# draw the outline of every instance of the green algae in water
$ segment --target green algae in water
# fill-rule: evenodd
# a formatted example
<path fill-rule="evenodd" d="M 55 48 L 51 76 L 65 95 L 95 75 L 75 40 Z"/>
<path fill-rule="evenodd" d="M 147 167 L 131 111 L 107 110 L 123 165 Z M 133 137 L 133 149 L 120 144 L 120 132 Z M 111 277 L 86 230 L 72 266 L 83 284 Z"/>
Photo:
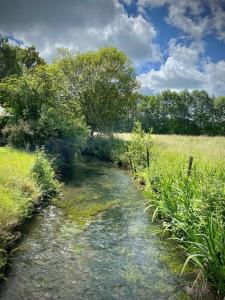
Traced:
<path fill-rule="evenodd" d="M 82 196 L 78 195 L 75 199 L 69 200 L 61 199 L 63 200 L 55 200 L 54 205 L 64 210 L 70 221 L 74 222 L 80 229 L 84 229 L 89 222 L 96 216 L 100 214 L 105 212 L 107 210 L 118 204 L 119 202 L 118 200 L 114 200 L 103 203 L 97 203 L 85 202 L 85 200 Z"/>

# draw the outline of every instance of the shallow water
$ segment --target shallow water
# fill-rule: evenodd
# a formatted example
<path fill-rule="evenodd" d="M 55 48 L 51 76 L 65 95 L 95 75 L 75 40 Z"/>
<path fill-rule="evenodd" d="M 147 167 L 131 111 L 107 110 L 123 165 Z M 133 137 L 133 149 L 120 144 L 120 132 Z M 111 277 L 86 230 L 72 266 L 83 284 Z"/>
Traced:
<path fill-rule="evenodd" d="M 27 228 L 23 238 L 12 255 L 6 281 L 2 285 L 0 292 L 0 299 L 97 299 L 186 299 L 190 297 L 185 292 L 187 275 L 180 276 L 180 272 L 184 258 L 182 254 L 175 248 L 175 244 L 163 238 L 157 226 L 151 223 L 151 216 L 145 213 L 146 201 L 138 188 L 132 181 L 128 173 L 109 164 L 90 159 L 86 159 L 75 168 L 76 173 L 73 180 L 64 186 L 62 200 L 55 201 L 46 209 L 32 220 Z M 89 214 L 84 210 L 89 207 Z"/>

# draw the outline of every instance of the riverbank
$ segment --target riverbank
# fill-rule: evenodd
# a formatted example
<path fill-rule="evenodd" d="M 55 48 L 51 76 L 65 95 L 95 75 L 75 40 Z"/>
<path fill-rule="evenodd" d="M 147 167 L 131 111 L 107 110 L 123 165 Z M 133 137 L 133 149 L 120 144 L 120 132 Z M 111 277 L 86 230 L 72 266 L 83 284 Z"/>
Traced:
<path fill-rule="evenodd" d="M 92 157 L 86 157 L 76 162 L 74 176 L 62 188 L 62 197 L 56 201 L 51 201 L 50 205 L 33 218 L 26 228 L 26 233 L 17 246 L 10 259 L 11 265 L 7 273 L 7 280 L 3 282 L 0 291 L 0 299 L 11 300 L 16 295 L 17 299 L 75 299 L 79 300 L 118 299 L 130 300 L 143 299 L 192 299 L 188 287 L 191 283 L 192 279 L 191 269 L 185 271 L 184 275 L 180 276 L 184 254 L 174 241 L 168 240 L 162 236 L 160 228 L 151 222 L 151 213 L 144 213 L 147 202 L 137 185 L 131 178 L 129 172 L 122 168 L 115 167 L 112 163 L 104 162 Z M 205 299 L 210 300 L 215 299 L 208 295 Z"/>
<path fill-rule="evenodd" d="M 139 149 L 142 142 L 142 137 L 131 150 L 132 134 L 116 134 L 112 140 L 99 136 L 90 144 L 88 152 L 101 157 L 102 153 L 110 160 L 132 168 L 134 177 L 144 186 L 144 194 L 149 201 L 149 205 L 154 211 L 154 220 L 159 219 L 165 230 L 169 231 L 171 236 L 179 242 L 186 252 L 188 258 L 184 264 L 184 270 L 187 263 L 191 261 L 197 268 L 195 287 L 201 295 L 205 289 L 211 288 L 217 290 L 221 298 L 225 293 L 225 246 L 225 222 L 224 218 L 225 172 L 225 138 L 217 137 L 167 136 L 152 135 L 153 146 L 149 150 L 149 167 L 147 160 L 147 151 Z M 188 166 L 190 155 L 194 158 L 192 169 L 188 173 Z M 142 161 L 142 165 L 136 163 Z"/>
<path fill-rule="evenodd" d="M 13 149 L 9 147 L 0 147 L 0 189 L 1 193 L 0 210 L 0 277 L 2 278 L 7 260 L 7 250 L 13 242 L 17 240 L 21 235 L 19 227 L 25 220 L 31 216 L 34 209 L 39 203 L 45 199 L 50 198 L 57 192 L 59 186 L 58 182 L 54 179 L 54 172 L 49 162 L 43 153 L 30 153 Z"/>

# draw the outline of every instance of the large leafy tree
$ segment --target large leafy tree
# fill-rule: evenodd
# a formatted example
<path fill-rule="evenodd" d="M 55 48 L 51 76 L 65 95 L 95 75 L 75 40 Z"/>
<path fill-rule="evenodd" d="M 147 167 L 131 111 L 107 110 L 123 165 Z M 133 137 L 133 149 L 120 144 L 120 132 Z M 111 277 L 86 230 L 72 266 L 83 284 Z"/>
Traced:
<path fill-rule="evenodd" d="M 11 116 L 7 125 L 4 131 L 9 141 L 14 145 L 20 147 L 28 147 L 33 150 L 36 146 L 44 146 L 51 152 L 61 154 L 63 158 L 68 160 L 73 156 L 74 152 L 78 151 L 85 141 L 85 136 L 89 133 L 81 113 L 80 104 L 73 99 L 68 91 L 64 76 L 56 65 L 41 65 L 26 73 L 22 76 L 11 76 L 4 79 L 0 84 L 0 101 Z"/>
<path fill-rule="evenodd" d="M 79 102 L 87 123 L 91 127 L 92 132 L 96 130 L 105 130 L 110 128 L 115 121 L 121 119 L 121 117 L 127 116 L 135 104 L 135 92 L 137 88 L 137 83 L 135 73 L 130 60 L 124 53 L 115 48 L 103 48 L 97 51 L 90 51 L 83 54 L 78 53 L 76 54 L 69 53 L 68 51 L 61 51 L 61 57 L 58 61 L 60 67 L 66 77 L 71 95 L 76 98 Z"/>

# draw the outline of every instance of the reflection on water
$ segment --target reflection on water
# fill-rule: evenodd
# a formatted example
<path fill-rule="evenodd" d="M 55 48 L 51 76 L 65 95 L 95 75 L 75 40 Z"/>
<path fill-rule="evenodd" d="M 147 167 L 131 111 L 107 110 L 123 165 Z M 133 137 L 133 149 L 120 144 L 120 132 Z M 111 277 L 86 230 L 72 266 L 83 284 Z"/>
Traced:
<path fill-rule="evenodd" d="M 17 249 L 12 256 L 11 265 L 7 279 L 2 285 L 0 292 L 0 299 L 97 299 L 190 299 L 185 293 L 184 288 L 187 277 L 179 275 L 182 264 L 182 259 L 175 249 L 175 245 L 163 239 L 157 232 L 158 228 L 150 222 L 150 217 L 143 212 L 146 204 L 141 193 L 124 170 L 117 169 L 111 165 L 94 160 L 87 160 L 76 167 L 75 178 L 64 187 L 63 199 L 52 204 L 32 221 Z M 108 202 L 113 204 L 107 206 Z"/>

